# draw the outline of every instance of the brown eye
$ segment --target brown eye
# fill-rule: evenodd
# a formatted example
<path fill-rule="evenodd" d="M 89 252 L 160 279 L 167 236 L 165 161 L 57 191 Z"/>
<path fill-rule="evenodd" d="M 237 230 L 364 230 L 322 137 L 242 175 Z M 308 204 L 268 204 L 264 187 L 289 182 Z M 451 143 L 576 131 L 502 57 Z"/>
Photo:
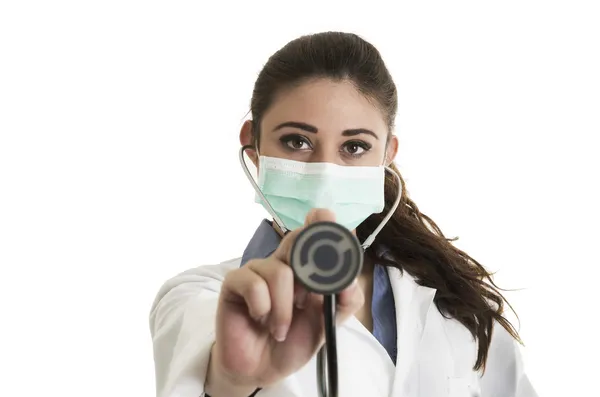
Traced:
<path fill-rule="evenodd" d="M 343 147 L 343 151 L 348 155 L 355 157 L 360 157 L 370 149 L 370 145 L 364 142 L 347 142 Z"/>
<path fill-rule="evenodd" d="M 348 144 L 346 148 L 348 153 L 351 154 L 357 154 L 362 153 L 359 151 L 364 150 L 364 149 L 357 144 L 353 143 L 349 144 Z"/>
<path fill-rule="evenodd" d="M 306 150 L 311 149 L 311 144 L 307 139 L 302 136 L 298 135 L 290 135 L 279 138 L 284 146 L 292 150 Z"/>
<path fill-rule="evenodd" d="M 302 149 L 304 144 L 306 143 L 304 140 L 296 138 L 294 138 L 288 141 L 288 145 L 294 149 Z"/>

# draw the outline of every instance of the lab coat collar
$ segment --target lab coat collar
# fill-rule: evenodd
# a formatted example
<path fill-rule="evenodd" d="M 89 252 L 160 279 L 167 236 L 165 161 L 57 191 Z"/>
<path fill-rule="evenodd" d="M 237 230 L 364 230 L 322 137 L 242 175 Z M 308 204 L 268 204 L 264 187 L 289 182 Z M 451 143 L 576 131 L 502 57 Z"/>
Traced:
<path fill-rule="evenodd" d="M 410 373 L 417 358 L 416 356 L 426 325 L 427 319 L 435 297 L 436 289 L 419 285 L 411 275 L 394 267 L 389 267 L 388 272 L 394 295 L 396 310 L 397 334 L 397 359 L 395 376 L 391 395 L 410 395 L 416 391 L 406 389 L 406 385 L 410 384 Z"/>
<path fill-rule="evenodd" d="M 281 238 L 268 220 L 264 219 L 261 222 L 244 251 L 241 259 L 240 266 L 244 265 L 249 261 L 255 259 L 264 259 L 271 255 L 277 248 L 281 241 Z"/>

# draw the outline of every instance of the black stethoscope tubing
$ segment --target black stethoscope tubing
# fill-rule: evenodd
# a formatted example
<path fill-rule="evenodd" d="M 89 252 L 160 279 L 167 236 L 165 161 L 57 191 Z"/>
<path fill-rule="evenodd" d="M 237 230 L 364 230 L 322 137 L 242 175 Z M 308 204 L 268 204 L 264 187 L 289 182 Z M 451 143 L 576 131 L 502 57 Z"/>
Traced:
<path fill-rule="evenodd" d="M 325 345 L 321 347 L 317 357 L 317 376 L 318 390 L 321 397 L 337 397 L 339 388 L 338 379 L 337 351 L 336 332 L 335 321 L 336 323 L 336 295 L 329 295 L 324 295 L 323 307 L 325 338 Z"/>

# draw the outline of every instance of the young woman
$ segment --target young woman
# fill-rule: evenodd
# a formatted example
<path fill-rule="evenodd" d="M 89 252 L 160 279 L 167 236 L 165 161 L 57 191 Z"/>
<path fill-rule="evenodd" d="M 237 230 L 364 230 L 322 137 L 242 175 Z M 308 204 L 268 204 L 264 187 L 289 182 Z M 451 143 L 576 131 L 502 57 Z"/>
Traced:
<path fill-rule="evenodd" d="M 504 316 L 505 302 L 485 269 L 470 256 L 453 246 L 431 219 L 422 214 L 408 195 L 394 162 L 399 143 L 393 133 L 398 91 L 377 49 L 354 34 L 330 32 L 300 37 L 273 54 L 258 77 L 251 100 L 252 119 L 244 123 L 239 136 L 243 151 L 258 168 L 257 199 L 275 219 L 262 221 L 242 257 L 219 264 L 194 268 L 167 281 L 157 295 L 150 317 L 155 359 L 158 396 L 198 397 L 204 394 L 214 397 L 317 396 L 316 354 L 324 342 L 323 297 L 309 292 L 296 281 L 290 265 L 290 250 L 301 229 L 318 221 L 334 221 L 346 227 L 366 246 L 361 273 L 338 297 L 336 321 L 340 396 L 441 396 L 536 397 L 521 364 L 518 333 Z"/>

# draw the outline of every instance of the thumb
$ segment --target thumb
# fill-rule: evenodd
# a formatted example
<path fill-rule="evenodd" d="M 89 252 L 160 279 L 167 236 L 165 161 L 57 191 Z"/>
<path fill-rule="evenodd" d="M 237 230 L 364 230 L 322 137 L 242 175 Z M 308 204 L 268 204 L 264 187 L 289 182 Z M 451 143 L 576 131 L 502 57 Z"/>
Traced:
<path fill-rule="evenodd" d="M 331 211 L 327 209 L 311 209 L 305 218 L 305 222 L 304 227 L 308 226 L 313 223 L 324 221 L 335 222 L 335 214 Z"/>

